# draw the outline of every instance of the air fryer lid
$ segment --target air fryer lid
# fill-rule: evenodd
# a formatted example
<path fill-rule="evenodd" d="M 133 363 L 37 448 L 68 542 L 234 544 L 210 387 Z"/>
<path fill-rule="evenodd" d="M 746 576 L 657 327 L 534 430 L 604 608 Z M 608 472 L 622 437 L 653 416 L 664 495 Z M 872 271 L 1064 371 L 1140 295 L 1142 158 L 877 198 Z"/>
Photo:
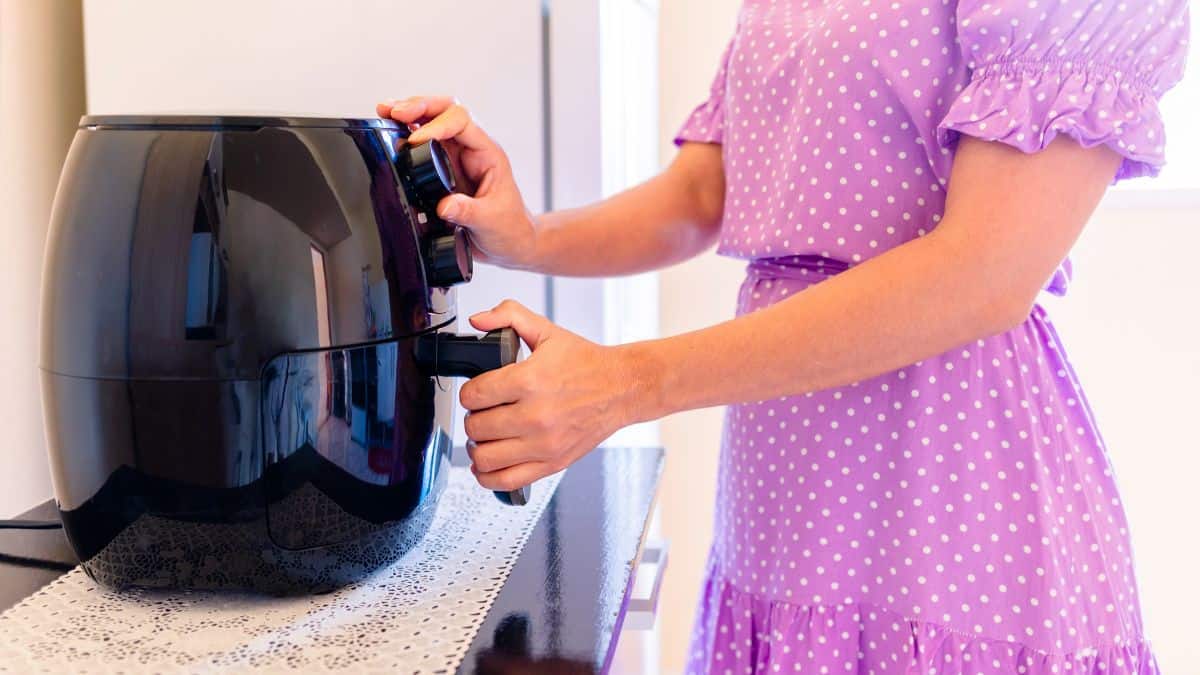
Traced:
<path fill-rule="evenodd" d="M 270 127 L 356 129 L 380 129 L 399 130 L 407 134 L 407 129 L 393 121 L 377 118 L 298 116 L 283 114 L 179 114 L 152 113 L 146 114 L 90 115 L 81 117 L 79 128 L 128 129 L 204 129 L 208 130 L 227 129 L 248 130 Z"/>
<path fill-rule="evenodd" d="M 421 219 L 398 161 L 409 158 L 396 130 L 273 126 L 224 129 L 138 126 L 123 130 L 97 126 L 82 129 L 74 142 L 55 209 L 64 224 L 50 236 L 44 315 L 55 330 L 44 333 L 43 367 L 67 375 L 90 377 L 257 380 L 264 361 L 284 351 L 358 343 L 421 333 L 446 318 L 440 290 L 469 275 L 468 264 L 453 264 L 466 242 L 453 246 L 455 232 L 443 224 Z M 359 120 L 355 124 L 394 126 L 382 120 Z M 215 118 L 250 124 L 262 118 Z M 124 117 L 125 121 L 152 123 L 151 117 Z M 114 118 L 87 117 L 84 122 L 106 123 Z M 172 117 L 173 123 L 203 119 Z"/>

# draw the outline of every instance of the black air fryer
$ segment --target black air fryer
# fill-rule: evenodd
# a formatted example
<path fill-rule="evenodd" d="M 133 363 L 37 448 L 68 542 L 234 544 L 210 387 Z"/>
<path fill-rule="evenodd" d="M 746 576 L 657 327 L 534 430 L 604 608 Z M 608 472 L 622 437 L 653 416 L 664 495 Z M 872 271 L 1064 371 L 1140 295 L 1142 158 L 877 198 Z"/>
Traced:
<path fill-rule="evenodd" d="M 89 575 L 108 586 L 239 588 L 281 593 L 325 590 L 356 580 L 405 553 L 427 530 L 447 475 L 455 392 L 452 376 L 471 376 L 516 360 L 518 341 L 510 329 L 481 337 L 456 334 L 455 284 L 470 281 L 472 268 L 465 233 L 436 218 L 435 205 L 456 186 L 451 162 L 438 144 L 407 145 L 407 129 L 385 120 L 219 116 L 92 116 L 83 118 L 67 159 L 53 210 L 44 278 L 42 332 L 43 399 L 54 486 L 66 534 Z M 523 492 L 499 497 L 521 503 Z"/>

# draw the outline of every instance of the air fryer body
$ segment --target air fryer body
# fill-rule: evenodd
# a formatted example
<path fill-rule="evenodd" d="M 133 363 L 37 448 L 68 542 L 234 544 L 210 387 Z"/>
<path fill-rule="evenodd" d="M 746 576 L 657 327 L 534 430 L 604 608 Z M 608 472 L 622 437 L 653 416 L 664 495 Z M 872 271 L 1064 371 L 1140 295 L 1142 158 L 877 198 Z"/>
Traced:
<path fill-rule="evenodd" d="M 232 587 L 282 592 L 321 590 L 356 580 L 404 553 L 427 529 L 446 477 L 455 391 L 449 378 L 437 379 L 415 361 L 415 343 L 435 330 L 454 330 L 454 292 L 427 279 L 431 243 L 448 232 L 404 179 L 405 130 L 381 120 L 164 117 L 85 118 L 68 155 L 52 215 L 43 288 L 42 363 L 46 428 L 55 490 L 66 533 L 89 575 L 110 586 Z"/>

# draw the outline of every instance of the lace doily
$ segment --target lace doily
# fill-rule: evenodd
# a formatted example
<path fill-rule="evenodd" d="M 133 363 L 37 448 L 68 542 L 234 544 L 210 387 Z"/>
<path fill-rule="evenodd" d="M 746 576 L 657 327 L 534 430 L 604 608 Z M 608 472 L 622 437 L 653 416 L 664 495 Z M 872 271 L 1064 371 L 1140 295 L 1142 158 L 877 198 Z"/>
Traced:
<path fill-rule="evenodd" d="M 532 501 L 524 507 L 507 507 L 478 486 L 467 469 L 454 467 L 429 534 L 403 558 L 361 582 L 322 596 L 285 597 L 213 592 L 111 591 L 96 584 L 78 567 L 0 616 L 0 672 L 126 672 L 296 671 L 305 673 L 341 670 L 419 673 L 452 672 L 459 664 L 561 477 L 553 475 L 534 486 Z"/>

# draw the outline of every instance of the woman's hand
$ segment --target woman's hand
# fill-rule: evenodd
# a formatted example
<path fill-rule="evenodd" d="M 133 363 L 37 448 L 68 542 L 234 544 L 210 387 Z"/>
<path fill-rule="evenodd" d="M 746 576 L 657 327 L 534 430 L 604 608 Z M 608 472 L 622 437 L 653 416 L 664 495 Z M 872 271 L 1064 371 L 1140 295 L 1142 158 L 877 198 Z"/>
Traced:
<path fill-rule="evenodd" d="M 508 157 L 501 147 L 476 125 L 467 109 L 450 97 L 413 97 L 401 100 L 389 100 L 377 105 L 377 113 L 407 125 L 413 130 L 408 140 L 414 145 L 436 140 L 442 141 L 471 185 L 473 195 L 453 194 L 443 199 L 438 206 L 438 216 L 464 227 L 470 232 L 475 255 L 480 260 L 508 267 L 527 268 L 534 264 L 535 232 L 533 221 L 515 182 Z"/>
<path fill-rule="evenodd" d="M 600 346 L 559 327 L 510 299 L 493 309 L 470 317 L 470 322 L 477 330 L 488 331 L 511 326 L 533 350 L 528 359 L 475 377 L 462 387 L 459 400 L 469 412 L 465 424 L 473 470 L 481 486 L 501 492 L 516 489 L 568 467 L 621 427 L 638 420 L 639 379 L 625 348 Z"/>

